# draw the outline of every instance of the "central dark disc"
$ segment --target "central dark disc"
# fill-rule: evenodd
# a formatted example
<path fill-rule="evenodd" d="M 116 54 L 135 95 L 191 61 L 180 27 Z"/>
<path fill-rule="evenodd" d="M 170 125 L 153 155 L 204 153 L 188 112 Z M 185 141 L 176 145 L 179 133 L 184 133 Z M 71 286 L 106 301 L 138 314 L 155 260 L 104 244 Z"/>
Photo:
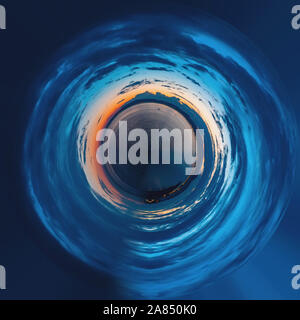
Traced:
<path fill-rule="evenodd" d="M 108 169 L 108 174 L 115 184 L 126 192 L 142 198 L 149 203 L 160 201 L 176 194 L 181 191 L 191 178 L 186 175 L 185 169 L 189 167 L 184 161 L 184 157 L 183 153 L 184 147 L 184 129 L 191 129 L 194 143 L 195 137 L 194 131 L 189 121 L 178 111 L 164 104 L 153 102 L 145 102 L 136 104 L 125 109 L 118 114 L 111 122 L 109 126 L 116 133 L 117 143 L 117 164 L 110 165 Z M 129 161 L 128 164 L 119 164 L 119 125 L 120 121 L 127 121 L 127 133 L 134 129 L 143 129 L 147 133 L 148 139 L 148 164 L 131 164 Z M 170 132 L 174 129 L 180 129 L 182 137 L 182 164 L 174 164 L 174 152 L 177 150 L 174 144 L 175 140 L 171 136 L 170 143 L 170 164 L 162 164 L 162 157 L 163 148 L 161 140 L 159 146 L 159 164 L 151 164 L 151 129 L 166 129 Z M 127 143 L 127 152 L 139 139 L 135 141 Z"/>

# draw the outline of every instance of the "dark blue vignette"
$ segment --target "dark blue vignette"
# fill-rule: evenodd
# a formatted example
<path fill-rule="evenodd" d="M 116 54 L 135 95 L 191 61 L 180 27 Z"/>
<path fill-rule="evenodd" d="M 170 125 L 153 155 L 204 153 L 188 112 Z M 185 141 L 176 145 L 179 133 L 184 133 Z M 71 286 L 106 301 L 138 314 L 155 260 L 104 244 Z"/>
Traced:
<path fill-rule="evenodd" d="M 161 16 L 139 16 L 112 24 L 98 27 L 80 36 L 61 50 L 59 59 L 48 67 L 52 74 L 39 89 L 39 95 L 26 134 L 24 153 L 24 169 L 28 192 L 36 212 L 47 230 L 69 253 L 98 270 L 107 272 L 120 279 L 135 297 L 158 298 L 177 298 L 236 269 L 265 244 L 276 229 L 286 209 L 291 190 L 295 165 L 295 125 L 287 109 L 283 91 L 270 66 L 242 35 L 224 23 L 204 15 L 190 20 L 165 15 Z M 86 146 L 91 123 L 101 116 L 97 109 L 101 99 L 116 97 L 122 100 L 123 94 L 136 90 L 147 93 L 150 87 L 156 89 L 156 95 L 167 92 L 178 101 L 183 98 L 199 111 L 199 116 L 207 125 L 213 154 L 206 159 L 206 168 L 210 168 L 207 179 L 194 181 L 179 198 L 162 202 L 153 214 L 135 209 L 130 202 L 114 203 L 110 197 L 110 190 L 104 190 L 100 195 L 90 182 L 94 177 L 88 176 L 89 160 L 94 156 Z"/>

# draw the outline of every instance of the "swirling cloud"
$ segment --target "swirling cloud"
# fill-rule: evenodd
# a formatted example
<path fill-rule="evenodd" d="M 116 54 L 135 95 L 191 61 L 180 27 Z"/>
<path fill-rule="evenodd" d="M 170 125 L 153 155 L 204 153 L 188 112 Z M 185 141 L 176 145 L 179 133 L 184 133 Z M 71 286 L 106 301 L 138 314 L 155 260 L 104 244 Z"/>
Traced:
<path fill-rule="evenodd" d="M 108 272 L 119 279 L 136 294 L 146 297 L 177 297 L 237 268 L 266 243 L 278 225 L 287 205 L 294 172 L 295 156 L 294 152 L 295 136 L 294 124 L 285 106 L 285 98 L 273 72 L 268 64 L 243 36 L 224 23 L 205 16 L 198 17 L 197 22 L 168 16 L 143 16 L 96 28 L 82 35 L 60 51 L 60 59 L 51 64 L 52 74 L 39 89 L 39 94 L 26 135 L 24 158 L 24 168 L 29 194 L 37 214 L 47 229 L 67 251 L 98 270 Z M 167 105 L 191 120 L 192 126 L 205 129 L 205 160 L 202 174 L 187 182 L 176 195 L 164 194 L 164 201 L 146 202 L 114 184 L 103 168 L 96 161 L 97 142 L 96 137 L 98 130 L 105 127 L 122 110 L 141 101 L 150 101 Z"/>

